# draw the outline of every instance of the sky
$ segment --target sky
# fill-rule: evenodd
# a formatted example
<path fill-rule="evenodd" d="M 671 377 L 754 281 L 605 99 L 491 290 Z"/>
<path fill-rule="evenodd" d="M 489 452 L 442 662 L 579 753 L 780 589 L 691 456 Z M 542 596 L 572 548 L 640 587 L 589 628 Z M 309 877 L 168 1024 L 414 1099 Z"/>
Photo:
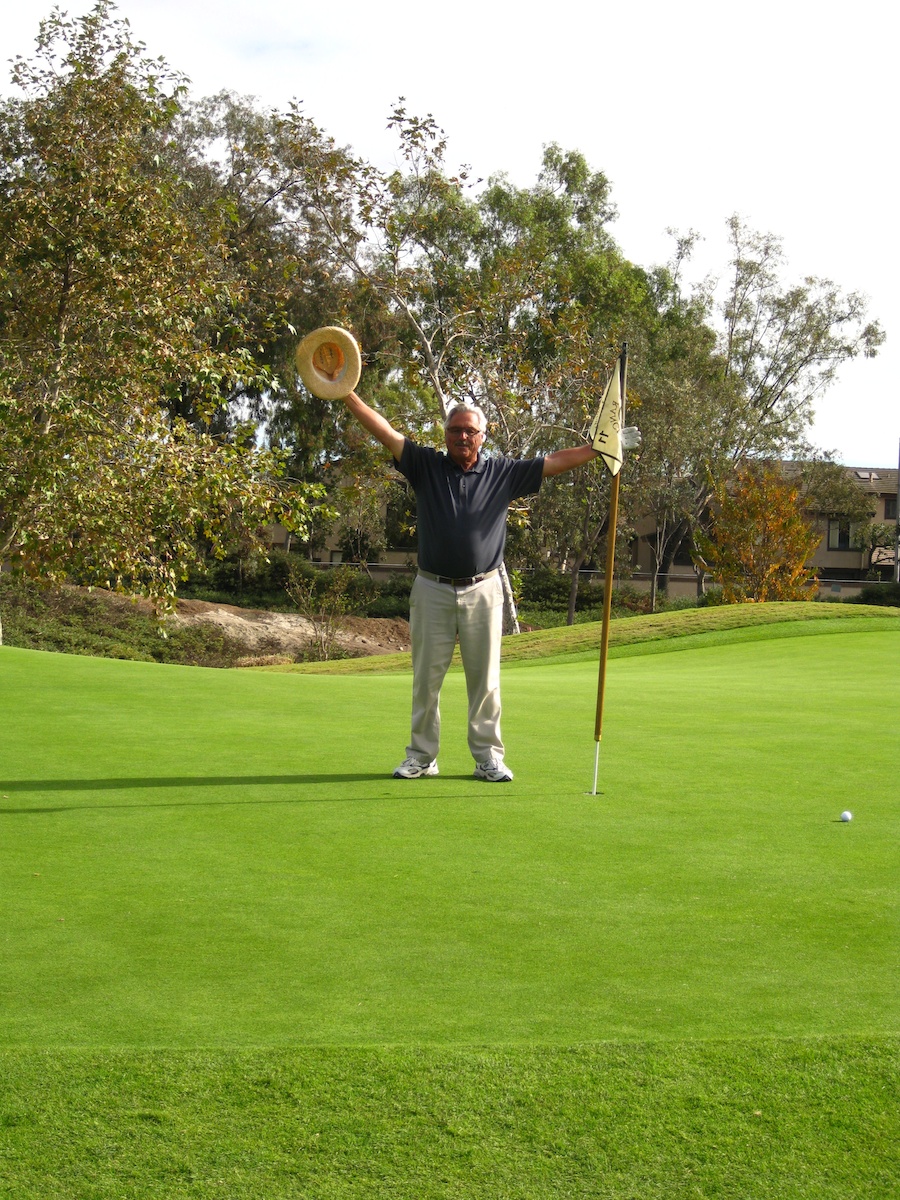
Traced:
<path fill-rule="evenodd" d="M 727 275 L 726 220 L 736 212 L 753 228 L 782 238 L 786 284 L 814 275 L 868 296 L 870 317 L 878 319 L 888 337 L 877 358 L 846 363 L 833 387 L 817 400 L 812 440 L 850 466 L 897 467 L 900 442 L 900 289 L 893 163 L 898 105 L 892 7 L 882 0 L 858 0 L 851 6 L 826 0 L 763 0 L 740 6 L 717 0 L 636 0 L 616 6 L 567 0 L 529 9 L 491 0 L 457 0 L 453 5 L 345 0 L 339 5 L 220 0 L 214 7 L 196 0 L 120 0 L 118 11 L 148 50 L 188 76 L 194 98 L 226 89 L 256 97 L 261 107 L 282 109 L 295 98 L 318 127 L 383 169 L 395 164 L 396 143 L 385 122 L 400 96 L 411 114 L 432 115 L 448 136 L 447 166 L 470 165 L 476 178 L 503 172 L 519 187 L 534 183 L 545 143 L 580 152 L 610 180 L 619 217 L 610 229 L 626 256 L 645 268 L 669 260 L 672 244 L 667 228 L 702 234 L 691 272 L 697 277 Z M 15 0 L 0 17 L 0 59 L 31 55 L 40 20 L 52 11 L 52 0 Z M 59 3 L 73 17 L 90 10 L 90 0 Z M 0 93 L 13 93 L 7 69 L 0 76 Z"/>

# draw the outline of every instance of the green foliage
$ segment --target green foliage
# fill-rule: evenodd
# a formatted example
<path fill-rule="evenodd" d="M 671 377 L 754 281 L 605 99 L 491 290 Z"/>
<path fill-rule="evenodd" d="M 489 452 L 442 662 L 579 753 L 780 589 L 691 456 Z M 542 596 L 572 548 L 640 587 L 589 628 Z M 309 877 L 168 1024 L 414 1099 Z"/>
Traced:
<path fill-rule="evenodd" d="M 374 582 L 374 595 L 367 603 L 364 610 L 364 616 L 375 618 L 400 618 L 408 621 L 410 614 L 410 594 L 415 575 L 400 572 L 391 574 L 387 579 L 380 578 Z"/>
<path fill-rule="evenodd" d="M 859 356 L 874 357 L 885 338 L 877 322 L 866 321 L 866 299 L 858 293 L 845 294 L 830 280 L 810 278 L 786 287 L 780 277 L 785 255 L 779 238 L 751 230 L 737 215 L 729 220 L 733 274 L 723 311 L 723 345 L 729 373 L 741 380 L 747 410 L 756 416 L 759 434 L 782 446 L 798 441 L 809 422 L 813 397 L 831 384 L 841 363 Z M 759 445 L 743 447 L 748 453 L 771 453 L 771 448 Z"/>
<path fill-rule="evenodd" d="M 674 596 L 676 597 L 663 596 L 657 606 L 656 611 L 667 612 L 678 612 L 699 607 L 700 597 L 694 595 L 692 596 Z M 652 607 L 649 611 L 653 611 Z"/>
<path fill-rule="evenodd" d="M 374 589 L 371 579 L 364 572 L 349 566 L 340 566 L 330 569 L 315 569 L 300 561 L 290 562 L 286 591 L 300 614 L 310 622 L 313 632 L 309 656 L 314 661 L 327 661 L 338 655 L 338 637 L 347 616 L 361 611 L 372 597 Z"/>
<path fill-rule="evenodd" d="M 843 603 L 852 604 L 861 604 L 900 607 L 900 583 L 894 582 L 886 582 L 879 584 L 869 584 L 862 588 L 858 596 L 847 598 Z"/>
<path fill-rule="evenodd" d="M 831 518 L 843 518 L 853 525 L 872 521 L 876 508 L 875 498 L 856 483 L 845 467 L 834 461 L 829 454 L 819 453 L 787 466 L 792 478 L 799 483 L 801 497 L 805 508 L 809 511 Z"/>
<path fill-rule="evenodd" d="M 520 606 L 522 619 L 529 624 L 541 627 L 552 627 L 564 622 L 568 610 L 570 583 L 568 576 L 543 566 L 530 572 L 521 572 L 521 599 Z M 579 579 L 576 602 L 576 621 L 598 620 L 602 614 L 605 587 L 593 577 Z M 618 616 L 648 612 L 650 603 L 648 594 L 626 584 L 614 588 L 611 602 L 614 613 Z"/>
<path fill-rule="evenodd" d="M 207 561 L 203 572 L 195 572 L 179 589 L 179 597 L 274 611 L 294 611 L 286 590 L 293 577 L 324 582 L 330 568 L 311 563 L 295 553 L 271 548 L 267 555 L 248 558 L 233 554 L 222 561 Z M 387 576 L 370 577 L 365 571 L 352 573 L 353 612 L 368 617 L 397 617 L 409 620 L 409 597 L 414 575 L 406 572 L 393 572 Z"/>
<path fill-rule="evenodd" d="M 347 423 L 342 409 L 308 394 L 299 380 L 293 355 L 299 336 L 320 325 L 338 323 L 354 329 L 368 355 L 363 391 L 385 377 L 388 368 L 382 356 L 395 351 L 395 323 L 376 292 L 344 268 L 336 268 L 328 247 L 345 233 L 333 226 L 334 208 L 325 221 L 315 208 L 314 197 L 332 185 L 336 187 L 355 166 L 352 157 L 325 135 L 294 101 L 285 112 L 259 110 L 252 98 L 223 93 L 191 103 L 185 102 L 173 129 L 174 149 L 196 205 L 212 206 L 225 214 L 221 232 L 227 274 L 236 297 L 227 323 L 216 332 L 231 344 L 242 344 L 269 373 L 265 386 L 243 381 L 232 392 L 229 419 L 234 420 L 237 400 L 245 413 L 249 410 L 269 445 L 285 452 L 293 477 L 331 485 L 330 465 L 341 462 L 344 485 L 355 472 L 370 476 L 371 451 Z M 316 533 L 321 536 L 323 512 L 319 512 Z"/>
<path fill-rule="evenodd" d="M 641 429 L 644 440 L 640 453 L 629 457 L 629 472 L 623 472 L 623 502 L 632 519 L 652 516 L 656 530 L 649 543 L 655 557 L 654 593 L 658 574 L 665 577 L 681 544 L 690 549 L 695 532 L 704 532 L 709 504 L 745 461 L 790 457 L 805 460 L 798 470 L 802 491 L 817 512 L 828 511 L 831 504 L 855 510 L 861 501 L 859 488 L 854 496 L 839 468 L 823 454 L 813 455 L 806 441 L 814 397 L 830 386 L 841 363 L 860 355 L 873 356 L 884 339 L 877 322 L 867 321 L 865 299 L 854 293 L 845 295 L 831 281 L 806 278 L 800 285 L 784 281 L 784 256 L 778 238 L 751 230 L 736 216 L 728 221 L 731 244 L 730 271 L 722 303 L 705 285 L 684 296 L 679 279 L 699 234 L 692 232 L 677 239 L 674 260 L 653 274 L 655 311 L 640 329 L 629 332 L 635 360 L 630 401 L 631 418 Z"/>
<path fill-rule="evenodd" d="M 60 579 L 68 572 L 113 589 L 148 595 L 161 612 L 172 607 L 178 582 L 199 559 L 201 542 L 218 555 L 275 518 L 302 530 L 312 492 L 278 484 L 284 466 L 278 455 L 256 452 L 251 430 L 237 426 L 226 438 L 214 432 L 215 417 L 234 390 L 266 386 L 270 374 L 250 355 L 238 332 L 240 289 L 221 256 L 220 233 L 226 216 L 218 205 L 196 206 L 171 148 L 170 133 L 179 108 L 183 82 L 159 61 L 147 60 L 107 0 L 101 0 L 87 16 L 71 21 L 58 11 L 42 24 L 34 61 L 16 60 L 12 79 L 24 95 L 0 106 L 0 385 L 0 555 L 31 573 Z M 178 412 L 190 398 L 190 420 Z"/>
<path fill-rule="evenodd" d="M 532 571 L 521 573 L 521 602 L 525 604 L 540 605 L 545 607 L 565 609 L 568 603 L 569 583 L 567 577 L 558 571 L 543 567 L 539 567 Z"/>
<path fill-rule="evenodd" d="M 702 595 L 698 597 L 697 606 L 703 608 L 720 606 L 733 602 L 727 599 L 724 590 L 721 586 L 711 586 L 706 589 Z"/>
<path fill-rule="evenodd" d="M 876 556 L 881 551 L 889 552 L 879 556 L 888 568 L 892 565 L 893 555 L 889 553 L 895 549 L 897 538 L 896 523 L 889 523 L 868 521 L 856 527 L 853 531 L 852 543 L 854 547 L 862 550 L 867 559 L 868 578 L 880 578 Z"/>
<path fill-rule="evenodd" d="M 296 555 L 286 555 L 279 566 L 279 571 L 285 570 L 287 574 L 285 587 L 289 594 L 301 587 L 313 603 L 318 599 L 340 598 L 340 602 L 346 606 L 345 611 L 347 615 L 363 611 L 376 593 L 378 586 L 365 570 L 354 564 L 340 564 L 333 566 L 324 566 L 312 563 Z"/>
<path fill-rule="evenodd" d="M 291 577 L 291 566 L 299 557 L 279 549 L 269 548 L 265 554 L 232 552 L 221 559 L 207 557 L 179 588 L 178 597 L 231 604 L 241 607 L 280 611 L 288 607 L 285 588 Z"/>
<path fill-rule="evenodd" d="M 141 661 L 217 667 L 245 666 L 253 658 L 264 659 L 283 650 L 276 637 L 254 649 L 207 623 L 162 628 L 145 603 L 138 604 L 105 591 L 68 586 L 57 588 L 43 586 L 26 578 L 5 573 L 0 578 L 0 608 L 4 613 L 5 642 L 12 647 Z M 198 580 L 179 597 L 270 611 L 297 611 L 297 603 L 289 598 L 286 586 L 292 579 L 303 581 L 310 594 L 308 607 L 312 620 L 319 620 L 323 610 L 334 605 L 333 589 L 339 580 L 338 615 L 361 615 L 366 617 L 409 619 L 409 595 L 413 577 L 404 573 L 374 582 L 363 572 L 346 567 L 335 571 L 312 566 L 296 556 L 273 551 L 270 562 L 242 563 L 236 559 L 212 569 L 210 580 Z M 328 650 L 331 658 L 343 653 L 332 641 Z M 309 657 L 315 662 L 319 650 L 314 646 Z"/>
<path fill-rule="evenodd" d="M 275 518 L 295 529 L 312 552 L 335 527 L 346 556 L 361 562 L 383 547 L 382 508 L 393 499 L 382 453 L 336 408 L 307 394 L 297 379 L 292 353 L 302 331 L 334 320 L 355 329 L 367 358 L 361 390 L 405 429 L 431 441 L 451 399 L 475 399 L 487 409 L 492 447 L 514 455 L 548 452 L 581 437 L 624 337 L 631 347 L 629 409 L 645 438 L 622 480 L 623 526 L 652 511 L 658 573 L 702 522 L 714 489 L 747 456 L 772 455 L 801 446 L 813 395 L 828 385 L 841 361 L 876 352 L 884 336 L 860 297 L 819 279 L 786 286 L 780 243 L 731 219 L 731 282 L 720 312 L 707 292 L 684 295 L 679 275 L 697 235 L 681 236 L 672 264 L 647 270 L 626 260 L 609 233 L 615 212 L 609 180 L 578 152 L 548 144 L 535 183 L 521 188 L 496 175 L 481 188 L 446 166 L 447 141 L 433 117 L 417 118 L 399 101 L 388 122 L 399 138 L 399 166 L 386 174 L 337 147 L 294 102 L 285 112 L 260 111 L 251 100 L 226 93 L 191 104 L 182 77 L 146 55 L 106 0 L 78 21 L 55 12 L 41 27 L 36 58 L 13 65 L 21 97 L 0 104 L 0 554 L 35 573 L 78 578 L 148 595 L 162 611 L 205 554 L 243 556 Z M 513 560 L 550 562 L 574 575 L 595 557 L 607 533 L 608 479 L 591 467 L 545 489 L 513 514 Z M 397 520 L 404 547 L 412 541 L 408 512 Z M 255 437 L 264 427 L 269 451 L 258 452 Z"/>
<path fill-rule="evenodd" d="M 68 654 L 139 661 L 211 667 L 234 667 L 247 653 L 246 647 L 209 624 L 170 629 L 162 636 L 158 622 L 146 606 L 140 607 L 125 598 L 75 588 L 49 589 L 26 579 L 4 574 L 0 578 L 0 606 L 4 613 L 4 640 L 9 646 Z"/>

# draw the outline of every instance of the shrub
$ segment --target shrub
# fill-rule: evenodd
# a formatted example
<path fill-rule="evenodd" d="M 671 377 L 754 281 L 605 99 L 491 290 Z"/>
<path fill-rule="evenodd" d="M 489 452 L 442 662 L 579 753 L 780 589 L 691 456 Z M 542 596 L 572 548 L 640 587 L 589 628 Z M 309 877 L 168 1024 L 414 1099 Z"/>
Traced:
<path fill-rule="evenodd" d="M 365 616 L 369 617 L 409 619 L 409 609 L 410 593 L 415 575 L 406 572 L 398 573 L 374 582 L 374 593 L 363 610 Z"/>
<path fill-rule="evenodd" d="M 900 606 L 900 583 L 894 582 L 888 582 L 879 584 L 872 584 L 862 588 L 858 596 L 846 598 L 845 603 L 853 603 L 892 606 Z"/>
<path fill-rule="evenodd" d="M 171 663 L 212 667 L 230 667 L 246 650 L 244 646 L 213 626 L 201 625 L 170 629 L 168 637 L 161 636 L 158 624 L 151 613 L 121 598 L 99 591 L 88 591 L 73 587 L 49 589 L 25 578 L 3 575 L 0 579 L 0 606 L 4 623 L 4 639 L 7 644 L 21 648 L 138 661 Z"/>
<path fill-rule="evenodd" d="M 710 587 L 707 591 L 697 598 L 697 607 L 711 607 L 724 605 L 730 602 L 725 597 L 722 587 Z"/>
<path fill-rule="evenodd" d="M 293 563 L 306 562 L 298 556 L 278 549 L 271 549 L 267 560 L 261 556 L 246 559 L 234 554 L 223 560 L 210 560 L 204 571 L 193 573 L 178 589 L 179 597 L 276 611 L 289 608 L 285 590 Z"/>
<path fill-rule="evenodd" d="M 300 613 L 311 625 L 313 636 L 307 649 L 307 657 L 312 661 L 325 661 L 342 655 L 338 639 L 346 617 L 361 611 L 373 596 L 374 583 L 367 574 L 348 565 L 342 565 L 330 570 L 310 572 L 297 566 L 293 568 L 286 590 Z"/>
<path fill-rule="evenodd" d="M 523 607 L 530 606 L 546 608 L 566 608 L 568 603 L 569 589 L 569 578 L 558 571 L 547 567 L 538 567 L 534 571 L 521 574 L 521 603 Z"/>
<path fill-rule="evenodd" d="M 657 597 L 657 611 L 663 612 L 680 611 L 696 608 L 700 605 L 700 597 L 694 596 L 684 596 L 669 598 L 664 594 Z"/>

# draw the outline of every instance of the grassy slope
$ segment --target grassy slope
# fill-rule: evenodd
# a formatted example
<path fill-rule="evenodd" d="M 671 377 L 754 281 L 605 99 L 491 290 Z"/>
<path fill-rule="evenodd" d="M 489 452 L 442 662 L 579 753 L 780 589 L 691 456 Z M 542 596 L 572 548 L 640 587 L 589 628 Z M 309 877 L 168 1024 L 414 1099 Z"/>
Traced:
<path fill-rule="evenodd" d="M 217 673 L 0 650 L 0 724 L 7 731 L 2 790 L 5 1044 L 0 1126 L 5 1135 L 3 1196 L 416 1197 L 891 1197 L 900 1185 L 896 1104 L 896 805 L 891 780 L 898 643 L 892 616 L 880 608 L 862 639 L 853 620 L 832 638 L 753 642 L 733 630 L 703 634 L 696 654 L 634 658 L 611 669 L 601 799 L 586 797 L 595 666 L 569 661 L 507 675 L 507 730 L 518 778 L 508 789 L 471 782 L 461 737 L 462 679 L 448 679 L 443 776 L 409 786 L 384 778 L 405 728 L 408 681 L 402 677 L 335 680 Z M 427 1047 L 432 1042 L 517 1042 L 503 1048 Z M 847 805 L 858 814 L 850 827 L 834 821 Z M 584 754 L 571 737 L 587 727 Z"/>
<path fill-rule="evenodd" d="M 900 608 L 868 605 L 850 605 L 786 602 L 755 605 L 724 606 L 622 618 L 611 621 L 609 644 L 612 651 L 653 642 L 679 642 L 678 648 L 688 648 L 701 636 L 714 635 L 714 640 L 726 641 L 733 632 L 743 639 L 749 630 L 781 626 L 781 636 L 836 631 L 840 629 L 874 629 L 873 618 L 892 623 L 900 617 Z M 503 662 L 597 656 L 602 624 L 594 622 L 521 634 L 504 640 Z M 406 671 L 410 666 L 410 655 L 407 653 L 328 663 L 309 663 L 263 669 L 314 674 L 358 674 Z"/>

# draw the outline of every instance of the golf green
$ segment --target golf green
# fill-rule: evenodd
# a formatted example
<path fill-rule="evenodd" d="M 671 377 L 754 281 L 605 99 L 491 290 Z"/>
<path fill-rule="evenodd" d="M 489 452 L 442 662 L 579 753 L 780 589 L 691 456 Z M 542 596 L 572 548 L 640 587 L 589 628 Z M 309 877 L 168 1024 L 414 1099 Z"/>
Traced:
<path fill-rule="evenodd" d="M 611 661 L 598 794 L 591 795 L 596 664 L 576 662 L 511 664 L 504 669 L 504 729 L 515 780 L 503 786 L 475 782 L 464 742 L 464 680 L 456 671 L 446 680 L 441 776 L 409 782 L 390 778 L 406 742 L 410 678 L 404 675 L 344 677 L 214 671 L 0 649 L 2 956 L 0 1044 L 7 1047 L 256 1047 L 293 1045 L 452 1044 L 872 1034 L 896 1031 L 898 1012 L 896 723 L 900 635 L 881 630 L 718 644 Z"/>

